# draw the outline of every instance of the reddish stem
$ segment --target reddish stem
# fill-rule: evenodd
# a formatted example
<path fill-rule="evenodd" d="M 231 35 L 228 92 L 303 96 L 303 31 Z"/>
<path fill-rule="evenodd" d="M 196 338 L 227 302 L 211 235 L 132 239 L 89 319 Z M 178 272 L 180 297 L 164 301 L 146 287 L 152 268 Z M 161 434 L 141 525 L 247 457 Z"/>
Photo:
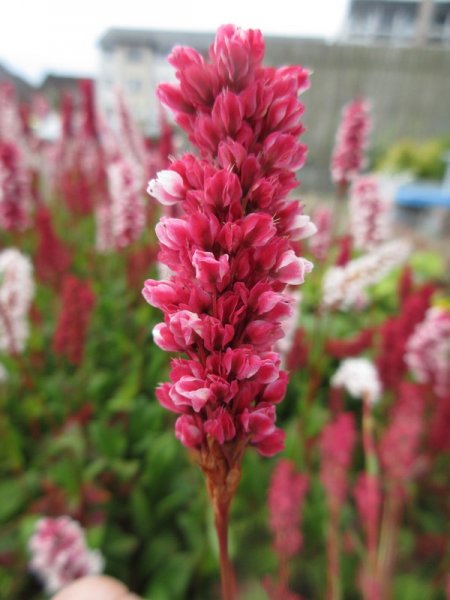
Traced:
<path fill-rule="evenodd" d="M 207 491 L 214 512 L 215 526 L 217 533 L 219 545 L 221 582 L 223 600 L 237 600 L 237 590 L 236 579 L 233 568 L 228 555 L 228 524 L 229 510 L 240 479 L 240 460 L 245 446 L 234 449 L 234 453 L 230 453 L 224 446 L 220 446 L 215 440 L 208 438 L 208 448 L 199 455 L 199 464 L 206 476 Z"/>
<path fill-rule="evenodd" d="M 230 502 L 226 502 L 215 506 L 215 525 L 219 543 L 220 559 L 221 587 L 223 600 L 234 600 L 237 598 L 236 579 L 233 567 L 228 555 L 228 519 Z"/>
<path fill-rule="evenodd" d="M 285 557 L 279 557 L 278 579 L 278 583 L 281 590 L 287 590 L 289 586 L 289 567 L 288 562 Z"/>

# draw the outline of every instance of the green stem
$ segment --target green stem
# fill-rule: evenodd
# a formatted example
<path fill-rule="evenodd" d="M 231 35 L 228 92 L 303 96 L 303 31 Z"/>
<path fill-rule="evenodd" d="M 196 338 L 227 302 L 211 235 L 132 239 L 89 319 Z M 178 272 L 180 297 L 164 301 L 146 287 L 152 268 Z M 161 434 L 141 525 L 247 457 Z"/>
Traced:
<path fill-rule="evenodd" d="M 335 502 L 330 508 L 330 513 L 326 548 L 327 554 L 327 585 L 326 600 L 341 600 L 339 552 L 339 548 L 340 544 L 339 539 L 339 507 Z"/>
<path fill-rule="evenodd" d="M 378 467 L 373 432 L 373 418 L 371 405 L 366 393 L 363 398 L 363 442 L 365 458 L 366 471 L 368 475 L 376 476 L 378 472 Z"/>
<path fill-rule="evenodd" d="M 392 596 L 392 577 L 393 567 L 397 538 L 398 524 L 401 502 L 398 498 L 399 491 L 394 490 L 391 485 L 386 498 L 381 529 L 378 559 L 378 573 L 380 580 L 382 596 L 384 600 L 390 600 Z"/>

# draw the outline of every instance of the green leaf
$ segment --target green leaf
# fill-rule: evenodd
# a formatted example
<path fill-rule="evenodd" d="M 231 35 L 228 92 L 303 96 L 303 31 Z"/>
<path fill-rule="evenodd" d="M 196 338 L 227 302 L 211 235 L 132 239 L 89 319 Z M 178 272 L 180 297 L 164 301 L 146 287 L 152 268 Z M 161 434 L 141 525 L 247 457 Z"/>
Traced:
<path fill-rule="evenodd" d="M 142 488 L 136 487 L 132 492 L 130 498 L 132 517 L 135 528 L 144 536 L 148 535 L 151 529 L 152 523 L 152 510 L 149 503 L 147 495 Z"/>
<path fill-rule="evenodd" d="M 5 522 L 20 512 L 23 508 L 26 502 L 28 495 L 28 489 L 22 480 L 10 479 L 9 480 L 5 480 L 0 483 L 0 522 Z"/>
<path fill-rule="evenodd" d="M 86 530 L 87 541 L 90 548 L 101 548 L 105 535 L 105 528 L 104 524 L 91 527 Z"/>
<path fill-rule="evenodd" d="M 247 585 L 242 595 L 241 596 L 241 600 L 270 600 L 266 592 L 259 581 L 253 581 Z"/>
<path fill-rule="evenodd" d="M 117 474 L 120 479 L 127 481 L 133 478 L 136 474 L 138 470 L 140 465 L 139 461 L 135 460 L 128 460 L 114 459 L 111 463 L 111 469 Z"/>
<path fill-rule="evenodd" d="M 123 433 L 118 429 L 103 422 L 97 422 L 99 421 L 90 423 L 89 431 L 95 446 L 100 453 L 110 458 L 118 458 L 122 456 L 126 448 L 126 439 Z"/>
<path fill-rule="evenodd" d="M 419 252 L 415 252 L 411 258 L 410 263 L 414 271 L 425 279 L 438 279 L 444 276 L 445 272 L 445 264 L 444 257 L 436 252 L 426 251 L 421 251 Z"/>
<path fill-rule="evenodd" d="M 65 429 L 63 433 L 59 436 L 51 439 L 48 446 L 49 455 L 52 456 L 66 452 L 70 453 L 75 460 L 79 463 L 81 463 L 85 452 L 85 441 L 80 427 L 74 425 L 69 428 Z"/>
<path fill-rule="evenodd" d="M 141 359 L 139 355 L 138 359 L 134 361 L 135 364 L 129 368 L 128 376 L 126 378 L 123 383 L 112 398 L 108 401 L 108 410 L 112 412 L 129 410 L 133 403 L 135 397 L 139 391 L 141 375 Z"/>
<path fill-rule="evenodd" d="M 107 542 L 105 540 L 105 546 L 108 554 L 117 557 L 129 558 L 131 554 L 135 551 L 137 547 L 139 542 L 137 537 L 133 535 L 127 535 L 122 532 L 115 532 L 115 536 L 108 536 Z"/>
<path fill-rule="evenodd" d="M 179 553 L 168 557 L 155 574 L 149 587 L 147 588 L 146 595 L 153 600 L 185 600 L 187 597 L 186 593 L 189 582 L 193 572 L 194 564 L 193 557 L 185 553 Z"/>
<path fill-rule="evenodd" d="M 431 599 L 434 597 L 434 593 L 432 585 L 424 581 L 413 575 L 402 575 L 397 577 L 394 583 L 394 600 L 418 600 Z"/>

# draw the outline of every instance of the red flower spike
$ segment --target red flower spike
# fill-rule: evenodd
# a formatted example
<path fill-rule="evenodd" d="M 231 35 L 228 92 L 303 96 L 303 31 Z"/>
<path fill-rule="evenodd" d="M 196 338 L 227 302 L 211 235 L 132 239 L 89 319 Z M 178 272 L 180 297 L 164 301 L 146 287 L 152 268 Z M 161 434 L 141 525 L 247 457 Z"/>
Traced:
<path fill-rule="evenodd" d="M 95 297 L 92 291 L 89 283 L 76 278 L 72 275 L 68 275 L 63 281 L 61 298 L 62 305 L 53 339 L 53 348 L 56 354 L 64 355 L 68 361 L 75 365 L 79 365 L 82 360 L 86 336 L 91 314 L 95 303 Z"/>

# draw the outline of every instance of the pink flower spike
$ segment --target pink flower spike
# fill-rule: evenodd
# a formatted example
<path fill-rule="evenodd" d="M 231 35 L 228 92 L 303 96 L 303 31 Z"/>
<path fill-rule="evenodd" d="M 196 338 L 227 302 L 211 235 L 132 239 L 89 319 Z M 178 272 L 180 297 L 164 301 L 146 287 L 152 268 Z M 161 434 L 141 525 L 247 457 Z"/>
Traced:
<path fill-rule="evenodd" d="M 350 228 L 354 243 L 356 249 L 369 251 L 370 250 L 389 238 L 391 234 L 391 225 L 390 221 L 392 208 L 388 199 L 383 196 L 380 185 L 375 177 L 371 176 L 359 176 L 353 182 L 351 187 L 349 208 Z"/>
<path fill-rule="evenodd" d="M 42 582 L 48 594 L 54 594 L 68 584 L 77 579 L 86 576 L 102 573 L 104 561 L 99 551 L 89 550 L 86 544 L 84 531 L 78 523 L 69 517 L 63 516 L 55 519 L 49 518 L 43 518 L 38 521 L 33 534 L 29 541 L 30 561 L 30 569 Z"/>
<path fill-rule="evenodd" d="M 381 492 L 379 482 L 377 476 L 365 473 L 361 473 L 358 477 L 354 490 L 354 494 L 357 508 L 363 529 L 364 529 L 369 549 L 376 550 L 378 541 L 377 537 L 379 521 L 381 501 Z"/>
<path fill-rule="evenodd" d="M 23 152 L 17 143 L 5 141 L 0 138 L 0 229 L 8 231 L 23 231 L 31 225 L 30 214 L 32 204 L 31 189 L 31 176 L 27 166 Z"/>
<path fill-rule="evenodd" d="M 344 501 L 347 493 L 348 472 L 351 462 L 353 450 L 356 439 L 355 421 L 351 413 L 340 413 L 334 421 L 326 425 L 322 432 L 320 440 L 321 460 L 321 465 L 320 478 L 325 489 L 329 506 L 334 504 L 340 507 Z"/>
<path fill-rule="evenodd" d="M 416 385 L 409 382 L 403 382 L 398 391 L 399 396 L 393 408 L 389 424 L 380 441 L 379 448 L 380 459 L 384 474 L 389 483 L 401 497 L 405 495 L 408 482 L 414 478 L 415 470 L 419 458 L 421 437 L 424 426 L 424 408 L 421 390 Z"/>
<path fill-rule="evenodd" d="M 293 463 L 286 459 L 282 459 L 278 463 L 272 475 L 270 484 L 268 501 L 270 518 L 270 526 L 274 539 L 274 547 L 281 561 L 285 561 L 297 554 L 301 550 L 302 536 L 300 528 L 302 507 L 309 485 L 308 476 L 297 472 Z"/>
<path fill-rule="evenodd" d="M 443 397 L 450 394 L 450 310 L 438 307 L 432 307 L 427 312 L 423 321 L 417 325 L 407 343 L 406 348 L 406 363 L 417 381 L 424 383 L 430 383 L 438 396 Z"/>
<path fill-rule="evenodd" d="M 288 378 L 275 345 L 284 336 L 286 319 L 293 315 L 293 302 L 286 286 L 299 285 L 312 268 L 310 261 L 296 255 L 297 241 L 313 234 L 315 229 L 299 202 L 288 197 L 297 186 L 295 171 L 305 163 L 306 148 L 298 139 L 305 129 L 301 121 L 304 109 L 297 96 L 309 86 L 308 72 L 301 67 L 263 68 L 264 41 L 260 32 L 227 25 L 220 28 L 207 58 L 190 48 L 176 47 L 169 58 L 175 69 L 176 83 L 159 86 L 158 97 L 173 111 L 174 117 L 198 152 L 181 156 L 149 183 L 149 191 L 162 205 L 176 205 L 176 218 L 162 217 L 155 231 L 160 243 L 159 261 L 171 270 L 168 281 L 146 280 L 143 292 L 146 301 L 163 311 L 163 321 L 153 329 L 158 346 L 185 355 L 171 361 L 170 382 L 158 386 L 157 399 L 163 407 L 180 415 L 176 423 L 176 436 L 190 451 L 207 477 L 207 488 L 214 507 L 217 527 L 221 526 L 238 483 L 244 450 L 251 445 L 263 456 L 273 456 L 284 448 L 285 433 L 276 427 L 276 406 L 284 397 Z M 234 587 L 231 574 L 226 585 Z"/>
<path fill-rule="evenodd" d="M 314 257 L 320 260 L 324 260 L 330 247 L 332 240 L 332 212 L 330 208 L 326 207 L 319 207 L 314 210 L 313 219 L 317 229 L 317 233 L 308 240 L 308 244 Z"/>
<path fill-rule="evenodd" d="M 14 355 L 24 351 L 29 333 L 28 315 L 35 292 L 35 284 L 33 276 L 33 267 L 30 259 L 15 248 L 7 248 L 0 251 L 0 352 Z"/>
<path fill-rule="evenodd" d="M 341 123 L 337 133 L 335 146 L 331 161 L 331 173 L 333 182 L 345 189 L 362 170 L 365 165 L 365 152 L 371 127 L 370 106 L 368 102 L 361 98 L 357 98 L 343 108 Z"/>

